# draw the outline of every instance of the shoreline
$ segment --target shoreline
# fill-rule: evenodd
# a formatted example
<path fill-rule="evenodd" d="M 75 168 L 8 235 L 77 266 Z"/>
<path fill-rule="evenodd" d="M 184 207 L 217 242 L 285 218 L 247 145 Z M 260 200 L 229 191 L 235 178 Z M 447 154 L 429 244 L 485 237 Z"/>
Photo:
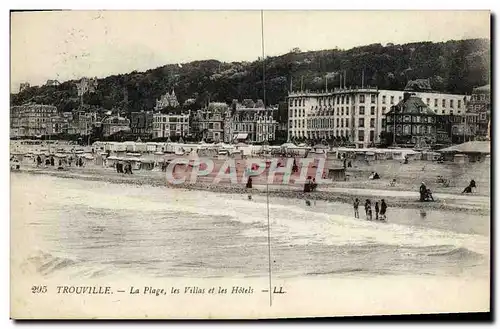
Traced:
<path fill-rule="evenodd" d="M 465 199 L 459 194 L 449 194 L 444 198 L 439 198 L 438 192 L 435 198 L 436 202 L 420 202 L 416 196 L 408 195 L 414 191 L 408 191 L 388 189 L 381 190 L 333 188 L 336 190 L 322 190 L 322 188 L 329 189 L 328 186 L 319 186 L 317 191 L 306 193 L 302 192 L 301 186 L 293 185 L 285 186 L 269 185 L 269 196 L 290 199 L 325 201 L 352 204 L 354 198 L 365 199 L 385 198 L 390 203 L 390 207 L 417 209 L 461 211 L 488 216 L 490 215 L 490 201 L 488 196 L 473 196 L 469 199 Z M 164 173 L 159 172 L 144 174 L 121 175 L 109 170 L 91 170 L 92 168 L 80 168 L 78 172 L 71 170 L 60 171 L 56 169 L 36 168 L 24 169 L 10 173 L 15 174 L 16 172 L 33 175 L 46 175 L 60 178 L 75 179 L 90 181 L 99 181 L 116 184 L 127 184 L 143 186 L 163 187 L 175 189 L 206 191 L 217 193 L 236 194 L 266 195 L 266 185 L 254 185 L 252 189 L 248 189 L 242 184 L 234 185 L 222 182 L 218 184 L 198 182 L 175 185 L 167 184 L 163 178 Z M 393 195 L 384 196 L 379 193 L 383 191 Z"/>

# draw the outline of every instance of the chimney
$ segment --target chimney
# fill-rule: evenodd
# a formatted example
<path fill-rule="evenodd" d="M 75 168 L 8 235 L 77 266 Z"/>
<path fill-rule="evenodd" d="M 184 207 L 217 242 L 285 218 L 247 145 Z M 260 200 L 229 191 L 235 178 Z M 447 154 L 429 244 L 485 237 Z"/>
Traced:
<path fill-rule="evenodd" d="M 409 92 L 404 92 L 403 101 L 405 101 L 405 102 L 411 97 L 411 93 Z"/>

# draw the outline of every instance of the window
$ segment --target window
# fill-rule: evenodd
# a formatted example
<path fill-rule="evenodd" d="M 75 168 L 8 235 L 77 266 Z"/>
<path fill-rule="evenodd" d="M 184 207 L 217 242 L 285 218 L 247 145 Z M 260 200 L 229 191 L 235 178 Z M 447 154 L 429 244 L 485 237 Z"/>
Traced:
<path fill-rule="evenodd" d="M 450 110 L 450 115 L 453 115 L 453 110 Z"/>
<path fill-rule="evenodd" d="M 403 129 L 403 133 L 406 135 L 409 135 L 410 133 L 410 126 L 408 125 L 404 125 Z"/>
<path fill-rule="evenodd" d="M 391 105 L 394 104 L 394 96 L 391 96 L 390 103 Z"/>
<path fill-rule="evenodd" d="M 427 106 L 430 106 L 430 98 L 427 98 L 426 101 Z"/>
<path fill-rule="evenodd" d="M 382 97 L 382 104 L 386 104 L 386 97 L 384 94 Z"/>
<path fill-rule="evenodd" d="M 319 106 L 323 105 L 322 104 L 322 100 L 320 97 L 319 102 Z"/>
<path fill-rule="evenodd" d="M 338 117 L 339 114 L 339 109 L 337 106 L 336 113 Z"/>
<path fill-rule="evenodd" d="M 337 106 L 340 102 L 340 96 L 338 96 L 336 97 L 337 101 Z"/>
<path fill-rule="evenodd" d="M 461 100 L 457 100 L 457 106 L 460 110 L 461 106 Z"/>
<path fill-rule="evenodd" d="M 346 104 L 349 104 L 349 100 L 350 96 L 346 96 Z"/>
<path fill-rule="evenodd" d="M 295 99 L 294 105 L 297 106 L 297 99 Z"/>
<path fill-rule="evenodd" d="M 349 127 L 349 119 L 345 119 L 345 126 L 348 127 Z"/>
<path fill-rule="evenodd" d="M 294 120 L 294 128 L 297 128 L 297 122 L 298 121 Z"/>
<path fill-rule="evenodd" d="M 404 116 L 404 122 L 411 122 L 411 117 L 409 116 Z"/>
<path fill-rule="evenodd" d="M 344 94 L 341 99 L 341 104 L 344 104 L 345 98 Z"/>
<path fill-rule="evenodd" d="M 342 107 L 341 110 L 341 114 L 343 117 L 344 113 L 344 107 Z"/>
<path fill-rule="evenodd" d="M 480 116 L 481 121 L 482 120 L 486 120 L 486 113 L 481 113 Z"/>
<path fill-rule="evenodd" d="M 359 101 L 360 103 L 364 103 L 365 101 L 365 95 L 359 95 Z"/>
<path fill-rule="evenodd" d="M 359 109 L 359 115 L 364 115 L 365 113 L 365 107 L 364 106 L 360 106 Z"/>
<path fill-rule="evenodd" d="M 370 112 L 371 115 L 375 115 L 375 108 L 376 107 L 372 106 Z"/>
<path fill-rule="evenodd" d="M 349 115 L 349 107 L 346 107 L 346 115 Z"/>
<path fill-rule="evenodd" d="M 375 95 L 372 94 L 371 97 L 371 103 L 374 104 L 375 104 Z"/>
<path fill-rule="evenodd" d="M 402 96 L 399 96 L 399 101 L 403 100 L 402 99 Z"/>
<path fill-rule="evenodd" d="M 358 127 L 363 128 L 364 128 L 364 118 L 359 118 L 358 125 Z"/>
<path fill-rule="evenodd" d="M 375 120 L 376 119 L 372 118 L 370 120 L 370 127 L 373 128 L 375 127 Z"/>
<path fill-rule="evenodd" d="M 446 106 L 446 101 L 444 98 L 442 101 L 442 107 L 445 108 Z"/>
<path fill-rule="evenodd" d="M 336 127 L 339 127 L 339 118 L 337 118 L 336 121 Z"/>
<path fill-rule="evenodd" d="M 344 119 L 341 119 L 341 126 L 343 129 L 344 125 Z"/>
<path fill-rule="evenodd" d="M 374 140 L 375 133 L 372 129 L 370 132 L 370 142 L 373 142 Z"/>
<path fill-rule="evenodd" d="M 385 114 L 386 110 L 386 109 L 385 105 L 383 108 L 382 106 L 382 113 Z"/>
<path fill-rule="evenodd" d="M 364 130 L 359 130 L 358 133 L 358 141 L 363 142 L 364 142 Z"/>
<path fill-rule="evenodd" d="M 450 100 L 450 108 L 453 108 L 454 106 L 453 100 L 451 98 Z"/>
<path fill-rule="evenodd" d="M 442 112 L 443 116 L 445 113 L 445 111 L 443 109 Z"/>

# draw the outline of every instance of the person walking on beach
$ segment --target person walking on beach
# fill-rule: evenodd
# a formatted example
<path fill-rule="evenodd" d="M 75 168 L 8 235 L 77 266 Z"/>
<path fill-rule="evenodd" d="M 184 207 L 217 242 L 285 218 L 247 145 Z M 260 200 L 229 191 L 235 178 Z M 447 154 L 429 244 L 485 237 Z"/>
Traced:
<path fill-rule="evenodd" d="M 356 198 L 353 205 L 354 207 L 354 214 L 355 218 L 359 218 L 359 209 L 358 211 L 359 205 L 359 200 L 360 199 Z"/>
<path fill-rule="evenodd" d="M 375 212 L 376 216 L 375 219 L 378 220 L 379 220 L 379 204 L 377 201 L 375 204 Z"/>
<path fill-rule="evenodd" d="M 381 220 L 386 220 L 386 214 L 387 208 L 387 204 L 386 204 L 384 199 L 382 199 L 381 202 L 380 212 L 380 216 Z"/>
<path fill-rule="evenodd" d="M 372 220 L 372 214 L 371 203 L 369 199 L 366 199 L 365 206 L 365 211 L 367 220 Z"/>

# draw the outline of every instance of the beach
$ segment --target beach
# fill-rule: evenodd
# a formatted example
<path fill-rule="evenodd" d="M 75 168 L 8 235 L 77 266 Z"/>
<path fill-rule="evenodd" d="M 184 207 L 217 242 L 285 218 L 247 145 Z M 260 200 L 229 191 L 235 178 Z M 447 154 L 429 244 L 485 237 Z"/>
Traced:
<path fill-rule="evenodd" d="M 389 208 L 389 221 L 384 223 L 353 218 L 351 204 L 318 200 L 309 206 L 295 198 L 274 195 L 269 196 L 269 223 L 266 196 L 258 193 L 249 201 L 245 194 L 220 192 L 132 183 L 142 177 L 138 172 L 127 176 L 108 171 L 115 181 L 80 171 L 86 178 L 59 177 L 43 169 L 43 175 L 17 171 L 11 174 L 12 244 L 11 248 L 12 274 L 16 276 L 16 285 L 12 287 L 13 312 L 30 309 L 19 316 L 47 318 L 53 316 L 68 318 L 77 313 L 84 318 L 105 318 L 114 317 L 191 318 L 203 314 L 207 317 L 237 318 L 393 314 L 485 311 L 489 309 L 490 218 L 486 215 L 442 209 L 425 210 L 399 207 Z M 109 295 L 60 295 L 56 287 L 63 286 L 110 286 L 114 293 Z M 252 293 L 232 294 L 171 294 L 172 288 L 196 287 L 207 291 L 212 287 L 222 287 L 230 292 L 233 286 L 251 289 Z M 34 283 L 48 286 L 49 293 L 26 297 Z M 269 301 L 269 265 L 269 254 L 272 274 L 271 288 L 283 289 L 287 294 L 273 294 L 272 307 Z M 144 295 L 143 290 L 149 286 L 169 291 L 164 295 Z M 140 289 L 139 297 L 129 294 L 133 286 Z M 268 242 L 268 224 L 272 238 Z"/>
<path fill-rule="evenodd" d="M 426 161 L 416 162 L 409 166 L 395 161 L 386 161 L 368 166 L 359 165 L 346 171 L 348 181 L 331 181 L 326 184 L 320 184 L 315 192 L 303 193 L 303 183 L 280 184 L 280 178 L 278 174 L 274 183 L 266 184 L 266 175 L 254 179 L 252 189 L 245 188 L 245 182 L 239 180 L 236 185 L 226 178 L 215 184 L 214 179 L 221 165 L 220 160 L 213 174 L 197 177 L 196 181 L 191 183 L 189 177 L 183 184 L 173 184 L 167 181 L 166 173 L 158 170 L 135 170 L 132 175 L 119 174 L 114 168 L 106 168 L 102 166 L 90 165 L 83 167 L 67 167 L 63 170 L 58 170 L 50 166 L 38 168 L 31 163 L 24 163 L 21 167 L 21 172 L 35 175 L 49 175 L 57 177 L 106 182 L 111 183 L 122 183 L 138 185 L 163 186 L 174 189 L 198 190 L 225 193 L 268 195 L 287 198 L 330 201 L 340 202 L 352 204 L 355 198 L 366 199 L 377 199 L 385 198 L 391 207 L 402 207 L 406 208 L 458 210 L 469 212 L 478 212 L 489 215 L 490 203 L 489 190 L 490 186 L 489 175 L 489 164 L 471 164 L 459 166 L 445 166 Z M 423 180 L 432 191 L 436 202 L 419 202 L 418 187 Z M 473 177 L 479 186 L 473 195 L 461 195 L 463 188 Z M 436 177 L 442 175 L 455 176 L 449 187 L 444 187 L 436 182 Z M 367 178 L 371 171 L 381 172 L 382 178 L 378 180 L 371 180 Z M 397 183 L 391 187 L 391 180 L 397 176 Z M 238 167 L 238 173 L 244 170 Z M 383 174 L 390 171 L 391 175 Z M 466 174 L 471 171 L 475 174 Z"/>

